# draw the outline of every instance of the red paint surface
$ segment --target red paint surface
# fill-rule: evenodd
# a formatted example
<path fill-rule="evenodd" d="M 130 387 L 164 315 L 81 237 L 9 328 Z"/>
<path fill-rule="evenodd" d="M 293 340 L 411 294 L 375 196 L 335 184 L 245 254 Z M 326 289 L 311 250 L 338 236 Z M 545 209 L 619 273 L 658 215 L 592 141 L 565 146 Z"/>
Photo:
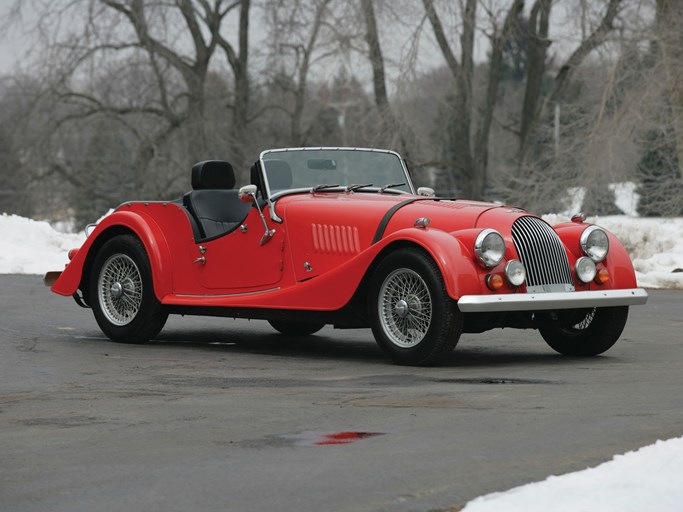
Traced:
<path fill-rule="evenodd" d="M 366 432 L 340 432 L 338 433 L 327 434 L 323 435 L 323 439 L 314 443 L 316 445 L 334 445 L 349 444 L 359 440 L 384 434 L 380 433 Z"/>

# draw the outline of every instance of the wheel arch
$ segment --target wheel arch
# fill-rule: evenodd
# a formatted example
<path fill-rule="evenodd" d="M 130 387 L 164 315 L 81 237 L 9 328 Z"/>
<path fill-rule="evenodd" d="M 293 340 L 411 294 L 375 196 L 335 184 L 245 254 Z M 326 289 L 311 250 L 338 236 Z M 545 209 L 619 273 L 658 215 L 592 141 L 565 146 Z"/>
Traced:
<path fill-rule="evenodd" d="M 463 295 L 480 293 L 480 288 L 477 269 L 469 254 L 459 240 L 448 233 L 436 229 L 418 230 L 414 228 L 397 232 L 382 240 L 383 246 L 375 256 L 363 275 L 352 301 L 356 303 L 367 298 L 370 282 L 377 267 L 385 257 L 392 253 L 405 248 L 414 248 L 420 250 L 434 261 L 438 267 L 445 282 L 447 291 L 450 297 L 456 300 Z"/>

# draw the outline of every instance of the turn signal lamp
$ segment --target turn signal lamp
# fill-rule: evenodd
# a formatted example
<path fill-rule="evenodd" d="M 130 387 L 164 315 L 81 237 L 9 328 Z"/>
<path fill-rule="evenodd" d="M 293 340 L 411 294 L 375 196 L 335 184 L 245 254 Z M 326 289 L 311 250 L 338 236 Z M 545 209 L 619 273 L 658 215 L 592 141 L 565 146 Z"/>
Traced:
<path fill-rule="evenodd" d="M 485 281 L 488 288 L 493 291 L 497 291 L 503 287 L 504 283 L 502 276 L 498 274 L 490 274 L 486 276 Z"/>
<path fill-rule="evenodd" d="M 610 276 L 608 270 L 605 268 L 600 268 L 602 269 L 598 270 L 595 278 L 595 282 L 601 285 L 605 284 L 606 283 L 610 280 Z"/>
<path fill-rule="evenodd" d="M 71 261 L 75 256 L 78 253 L 79 249 L 72 249 L 68 251 L 68 259 Z"/>

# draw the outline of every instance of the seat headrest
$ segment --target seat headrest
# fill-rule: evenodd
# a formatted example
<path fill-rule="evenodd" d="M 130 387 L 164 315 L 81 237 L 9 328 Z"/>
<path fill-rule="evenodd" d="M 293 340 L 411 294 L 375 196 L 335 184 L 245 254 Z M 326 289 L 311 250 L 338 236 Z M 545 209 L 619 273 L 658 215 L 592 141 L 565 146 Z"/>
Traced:
<path fill-rule="evenodd" d="M 266 174 L 271 192 L 274 192 L 291 188 L 293 180 L 293 177 L 291 169 L 288 163 L 282 160 L 268 160 L 264 162 L 266 169 Z"/>
<path fill-rule="evenodd" d="M 235 175 L 231 164 L 225 161 L 213 160 L 207 160 L 195 164 L 192 168 L 192 173 L 191 182 L 193 190 L 208 189 L 230 189 L 234 188 L 235 182 Z"/>

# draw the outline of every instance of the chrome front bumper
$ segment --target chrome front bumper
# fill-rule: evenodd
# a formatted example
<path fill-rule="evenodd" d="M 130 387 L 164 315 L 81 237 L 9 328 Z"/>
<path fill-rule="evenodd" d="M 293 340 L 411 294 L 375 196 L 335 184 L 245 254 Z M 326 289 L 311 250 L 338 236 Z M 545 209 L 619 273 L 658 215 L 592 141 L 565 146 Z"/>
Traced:
<path fill-rule="evenodd" d="M 549 310 L 637 305 L 646 304 L 648 295 L 644 288 L 616 290 L 543 293 L 509 294 L 501 295 L 464 295 L 458 301 L 458 307 L 462 313 Z"/>

